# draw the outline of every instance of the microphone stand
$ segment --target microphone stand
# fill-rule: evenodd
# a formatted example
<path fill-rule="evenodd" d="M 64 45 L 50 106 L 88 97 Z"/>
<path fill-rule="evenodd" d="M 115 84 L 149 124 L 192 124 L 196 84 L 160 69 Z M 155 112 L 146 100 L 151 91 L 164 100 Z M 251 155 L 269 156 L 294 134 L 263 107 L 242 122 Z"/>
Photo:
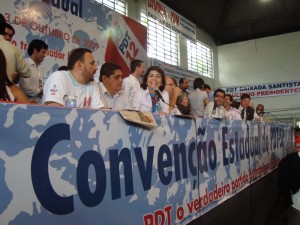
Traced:
<path fill-rule="evenodd" d="M 154 90 L 155 94 L 159 97 L 158 98 L 162 100 L 162 102 L 174 108 L 178 108 L 177 105 L 172 105 L 166 102 L 162 96 L 162 95 L 159 89 L 157 88 L 155 88 Z"/>
<path fill-rule="evenodd" d="M 272 116 L 275 120 L 276 123 L 281 122 L 275 115 L 270 112 L 266 112 L 263 114 L 268 114 Z"/>

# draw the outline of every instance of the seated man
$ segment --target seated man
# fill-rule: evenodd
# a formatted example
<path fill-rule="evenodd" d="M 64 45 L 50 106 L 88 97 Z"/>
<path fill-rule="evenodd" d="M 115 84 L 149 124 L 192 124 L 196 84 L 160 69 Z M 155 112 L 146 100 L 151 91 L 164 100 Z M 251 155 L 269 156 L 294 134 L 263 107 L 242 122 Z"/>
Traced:
<path fill-rule="evenodd" d="M 166 81 L 165 90 L 168 92 L 169 96 L 169 112 L 171 115 L 173 111 L 176 104 L 177 98 L 180 93 L 181 93 L 181 89 L 175 85 L 174 81 L 170 76 L 166 76 Z"/>
<path fill-rule="evenodd" d="M 97 69 L 97 65 L 93 56 L 91 50 L 83 48 L 78 48 L 71 51 L 69 55 L 68 64 L 69 71 L 57 71 L 51 74 L 46 81 L 44 87 L 44 93 L 43 102 L 48 105 L 55 106 L 65 106 L 65 97 L 77 97 L 76 106 L 79 107 L 88 107 L 98 109 L 105 107 L 100 97 L 99 89 L 97 84 L 94 80 L 94 75 Z"/>
<path fill-rule="evenodd" d="M 233 101 L 233 98 L 231 94 L 225 94 L 224 104 L 223 105 L 227 113 L 227 119 L 240 120 L 241 120 L 241 116 L 239 112 L 236 108 L 232 107 L 231 105 Z"/>
<path fill-rule="evenodd" d="M 127 94 L 125 90 L 122 90 L 122 80 L 123 82 L 122 75 L 122 71 L 120 66 L 116 64 L 109 62 L 103 64 L 100 70 L 100 78 L 99 76 L 100 84 L 100 95 L 102 100 L 104 104 L 104 107 L 107 108 L 115 110 L 124 109 L 129 109 L 131 108 L 130 99 Z"/>
<path fill-rule="evenodd" d="M 264 107 L 264 105 L 260 104 L 258 104 L 256 108 L 256 110 L 254 114 L 254 121 L 259 121 L 270 122 L 270 119 L 269 118 L 265 116 Z"/>
<path fill-rule="evenodd" d="M 254 118 L 254 108 L 253 108 L 249 106 L 251 98 L 250 98 L 249 94 L 245 93 L 241 95 L 240 99 L 240 103 L 235 106 L 239 111 L 241 115 L 242 120 L 253 120 Z"/>
<path fill-rule="evenodd" d="M 210 117 L 217 118 L 224 118 L 226 115 L 226 111 L 224 107 L 223 106 L 225 95 L 225 91 L 221 89 L 216 89 L 214 93 L 214 101 L 210 101 L 205 108 L 205 115 Z"/>

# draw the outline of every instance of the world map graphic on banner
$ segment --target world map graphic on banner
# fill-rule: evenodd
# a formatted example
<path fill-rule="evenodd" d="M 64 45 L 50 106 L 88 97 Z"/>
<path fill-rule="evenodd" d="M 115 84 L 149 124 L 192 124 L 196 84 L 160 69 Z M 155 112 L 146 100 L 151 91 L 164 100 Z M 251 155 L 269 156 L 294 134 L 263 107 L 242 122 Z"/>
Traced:
<path fill-rule="evenodd" d="M 68 225 L 98 225 L 100 220 L 113 225 L 135 224 L 154 225 L 155 218 L 163 220 L 165 224 L 186 224 L 206 213 L 244 189 L 273 170 L 291 147 L 293 142 L 293 130 L 290 126 L 279 124 L 226 120 L 222 121 L 198 118 L 194 120 L 154 114 L 157 125 L 156 129 L 147 129 L 124 121 L 119 112 L 19 104 L 0 103 L 0 217 L 1 225 Z"/>
<path fill-rule="evenodd" d="M 186 224 L 215 208 L 276 168 L 280 159 L 285 156 L 293 144 L 293 127 L 284 124 L 221 120 L 202 118 L 182 118 L 174 116 L 153 114 L 157 127 L 150 129 L 125 121 L 117 111 L 31 105 L 0 102 L 0 225 L 96 225 L 102 224 L 121 225 L 133 225 Z M 44 40 L 49 46 L 49 51 L 42 65 L 45 79 L 60 66 L 66 64 L 69 51 L 80 46 L 92 49 L 98 68 L 106 61 L 112 61 L 122 65 L 124 75 L 129 71 L 128 64 L 134 57 L 147 62 L 146 45 L 146 27 L 94 1 L 76 0 L 25 0 L 11 1 L 5 0 L 0 2 L 2 13 L 6 19 L 17 30 L 12 42 L 25 53 L 29 42 L 35 38 Z M 186 72 L 176 67 L 163 65 L 167 73 L 179 79 Z M 186 34 L 192 37 L 195 33 L 192 24 L 180 17 L 181 21 L 190 29 Z M 159 1 L 147 1 L 163 6 Z M 170 12 L 175 20 L 179 15 Z M 191 77 L 198 75 L 190 72 Z M 154 61 L 158 66 L 161 62 Z"/>
<path fill-rule="evenodd" d="M 123 73 L 127 76 L 130 72 L 129 65 L 131 60 L 134 58 L 140 59 L 147 63 L 147 48 L 146 44 L 147 38 L 147 31 L 146 27 L 131 19 L 118 13 L 107 7 L 95 1 L 89 1 L 75 0 L 71 1 L 31 0 L 24 0 L 20 1 L 0 1 L 1 12 L 5 17 L 8 23 L 12 25 L 16 31 L 12 43 L 22 50 L 28 58 L 26 50 L 31 40 L 36 39 L 43 39 L 48 45 L 47 56 L 41 66 L 44 73 L 44 80 L 53 72 L 57 70 L 59 66 L 66 65 L 69 51 L 75 48 L 82 47 L 91 49 L 99 69 L 104 62 L 109 61 L 117 63 L 121 65 Z M 115 50 L 112 57 L 108 57 L 112 50 L 112 45 Z M 131 40 L 127 40 L 129 36 Z M 132 48 L 133 44 L 135 48 Z"/>

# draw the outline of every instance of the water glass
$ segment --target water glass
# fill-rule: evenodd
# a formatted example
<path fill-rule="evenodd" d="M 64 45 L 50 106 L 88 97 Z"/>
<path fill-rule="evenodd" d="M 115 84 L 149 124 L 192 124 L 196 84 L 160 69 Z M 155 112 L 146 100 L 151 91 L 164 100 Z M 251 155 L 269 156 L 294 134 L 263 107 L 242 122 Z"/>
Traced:
<path fill-rule="evenodd" d="M 65 102 L 65 106 L 68 107 L 77 107 L 77 96 L 65 96 L 64 98 Z"/>

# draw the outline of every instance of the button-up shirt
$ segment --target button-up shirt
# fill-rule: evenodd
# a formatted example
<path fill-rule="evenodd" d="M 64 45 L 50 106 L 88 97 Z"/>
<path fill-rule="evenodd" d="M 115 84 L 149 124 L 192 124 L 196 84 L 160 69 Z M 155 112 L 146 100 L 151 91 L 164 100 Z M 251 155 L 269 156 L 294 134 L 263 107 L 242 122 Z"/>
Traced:
<path fill-rule="evenodd" d="M 135 109 L 146 112 L 151 112 L 152 110 L 152 102 L 151 97 L 148 88 L 148 86 L 146 90 L 145 90 L 141 88 L 136 94 L 133 99 L 132 103 L 132 107 Z M 161 92 L 161 94 L 164 99 L 166 103 L 165 103 L 161 100 L 160 99 L 158 103 L 160 106 L 160 112 L 169 113 L 169 97 L 168 92 L 164 90 L 164 91 Z"/>
<path fill-rule="evenodd" d="M 122 83 L 122 88 L 128 97 L 129 99 L 129 103 L 132 103 L 132 100 L 134 96 L 140 89 L 140 84 L 137 78 L 132 75 L 130 75 L 124 79 Z"/>
<path fill-rule="evenodd" d="M 28 78 L 26 78 L 20 77 L 19 85 L 20 87 L 26 94 L 29 98 L 37 100 L 39 103 L 41 100 L 41 95 L 39 96 L 40 93 L 43 88 L 43 78 L 42 71 L 39 65 L 38 65 L 30 58 L 26 59 L 31 71 L 31 76 Z"/>
<path fill-rule="evenodd" d="M 14 73 L 18 73 L 21 77 L 30 77 L 31 71 L 30 73 L 30 69 L 24 59 L 24 57 L 19 49 L 11 43 L 5 40 L 3 36 L 4 35 L 0 35 L 0 48 L 3 52 L 5 56 L 7 64 L 7 74 L 9 79 L 12 80 L 12 76 Z"/>
<path fill-rule="evenodd" d="M 100 92 L 100 96 L 105 108 L 110 108 L 114 110 L 127 109 L 131 109 L 131 105 L 129 102 L 128 95 L 127 97 L 126 92 L 123 91 L 125 90 L 121 90 L 112 96 L 110 94 L 102 82 L 99 83 Z"/>

